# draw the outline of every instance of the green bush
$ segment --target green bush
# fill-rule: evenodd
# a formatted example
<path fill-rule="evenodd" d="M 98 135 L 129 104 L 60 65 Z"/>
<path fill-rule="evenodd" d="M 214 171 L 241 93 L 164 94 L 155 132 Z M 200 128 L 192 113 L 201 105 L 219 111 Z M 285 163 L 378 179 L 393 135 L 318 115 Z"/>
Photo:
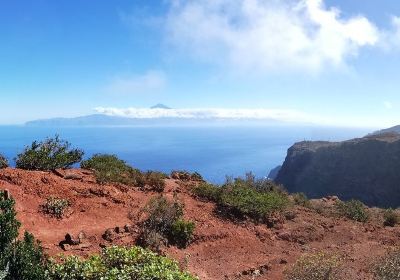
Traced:
<path fill-rule="evenodd" d="M 221 207 L 226 209 L 230 213 L 240 217 L 244 217 L 246 216 L 252 218 L 257 221 L 265 222 L 268 217 L 277 212 L 281 212 L 287 208 L 289 202 L 287 195 L 275 191 L 267 192 L 260 192 L 253 188 L 235 184 L 233 185 L 223 186 L 221 192 L 220 197 L 218 202 Z"/>
<path fill-rule="evenodd" d="M 307 208 L 311 207 L 310 201 L 304 193 L 296 193 L 292 195 L 294 203 L 297 205 L 304 207 L 308 207 Z"/>
<path fill-rule="evenodd" d="M 300 257 L 296 262 L 290 269 L 285 272 L 285 280 L 333 280 L 340 279 L 338 269 L 341 263 L 340 257 L 321 252 L 315 254 L 307 255 Z"/>
<path fill-rule="evenodd" d="M 53 280 L 96 280 L 100 279 L 107 280 L 114 280 L 118 279 L 125 280 L 193 280 L 198 279 L 186 272 L 182 272 L 176 262 L 164 257 L 159 256 L 152 252 L 138 247 L 134 247 L 129 249 L 120 247 L 111 247 L 104 250 L 100 256 L 93 256 L 86 260 L 82 260 L 76 257 L 69 257 L 61 263 L 52 262 L 49 266 L 48 275 L 48 279 Z"/>
<path fill-rule="evenodd" d="M 139 170 L 135 169 L 128 165 L 125 161 L 121 160 L 115 155 L 101 154 L 96 154 L 89 159 L 81 162 L 81 168 L 86 169 L 94 170 L 97 182 L 100 184 L 115 183 L 119 183 L 127 185 L 144 187 L 144 180 L 143 176 Z"/>
<path fill-rule="evenodd" d="M 384 213 L 384 226 L 394 227 L 396 225 L 400 223 L 400 218 L 398 214 L 392 209 L 386 209 Z"/>
<path fill-rule="evenodd" d="M 35 241 L 32 235 L 26 232 L 23 240 L 17 240 L 20 224 L 16 219 L 16 213 L 14 208 L 15 202 L 13 199 L 8 197 L 4 192 L 0 192 L 0 271 L 3 271 L 3 279 L 8 280 L 40 280 L 44 279 L 46 258 L 40 245 L 40 244 Z"/>
<path fill-rule="evenodd" d="M 208 183 L 201 183 L 193 188 L 192 191 L 197 197 L 210 201 L 218 202 L 220 197 L 221 192 L 221 188 Z"/>
<path fill-rule="evenodd" d="M 194 223 L 190 221 L 186 221 L 182 219 L 179 219 L 172 224 L 170 233 L 172 242 L 178 246 L 182 248 L 184 248 L 188 246 L 192 239 L 195 228 L 195 224 Z"/>
<path fill-rule="evenodd" d="M 54 197 L 49 197 L 43 205 L 41 205 L 41 206 L 43 213 L 50 215 L 59 219 L 63 217 L 65 211 L 70 205 L 69 201 L 66 199 L 62 199 Z"/>
<path fill-rule="evenodd" d="M 6 158 L 4 156 L 0 154 L 0 169 L 7 168 L 8 166 L 8 162 Z"/>
<path fill-rule="evenodd" d="M 388 253 L 377 262 L 374 267 L 374 272 L 375 280 L 390 280 L 399 279 L 400 271 L 400 250 L 398 249 Z"/>
<path fill-rule="evenodd" d="M 48 138 L 41 142 L 34 141 L 30 146 L 26 147 L 24 151 L 16 157 L 16 167 L 19 168 L 29 170 L 52 170 L 60 168 L 70 168 L 72 165 L 81 161 L 84 153 L 78 149 L 71 149 L 69 142 L 60 139 L 58 135 L 53 138 Z"/>
<path fill-rule="evenodd" d="M 284 186 L 278 185 L 271 180 L 269 179 L 261 178 L 257 179 L 255 175 L 251 172 L 247 172 L 249 173 L 246 173 L 244 178 L 240 177 L 236 178 L 232 180 L 231 178 L 227 177 L 227 179 L 225 185 L 233 185 L 247 187 L 254 189 L 259 192 L 279 192 L 284 193 L 286 192 L 283 187 Z"/>
<path fill-rule="evenodd" d="M 361 222 L 367 222 L 369 218 L 369 215 L 365 206 L 361 201 L 355 200 L 351 200 L 347 202 L 338 201 L 336 205 L 339 214 L 353 220 Z"/>
<path fill-rule="evenodd" d="M 40 242 L 35 241 L 34 236 L 25 231 L 24 239 L 16 242 L 13 245 L 13 247 L 8 254 L 8 274 L 5 280 L 41 280 L 45 279 L 45 272 L 47 259 L 43 252 Z"/>
<path fill-rule="evenodd" d="M 167 177 L 167 175 L 163 173 L 159 172 L 151 171 L 149 171 L 144 174 L 144 179 L 145 185 L 149 187 L 149 189 L 158 192 L 163 192 L 165 188 L 166 185 L 165 180 Z"/>
<path fill-rule="evenodd" d="M 0 191 L 0 255 L 2 255 L 6 250 L 18 236 L 18 231 L 20 227 L 20 223 L 17 221 L 16 216 L 17 214 L 15 210 L 15 201 L 7 196 L 9 195 L 4 192 L 5 191 Z"/>
<path fill-rule="evenodd" d="M 216 202 L 221 210 L 229 216 L 232 216 L 242 218 L 248 217 L 260 222 L 266 222 L 271 215 L 284 211 L 288 207 L 289 201 L 287 193 L 280 187 L 268 180 L 256 180 L 252 173 L 247 173 L 245 179 L 242 178 L 228 179 L 224 185 L 220 187 L 205 183 L 195 186 L 192 190 L 193 194 L 202 199 Z"/>
<path fill-rule="evenodd" d="M 155 251 L 159 251 L 161 246 L 165 243 L 169 242 L 169 243 L 184 247 L 188 245 L 191 238 L 194 228 L 194 224 L 182 220 L 183 215 L 184 205 L 175 198 L 174 201 L 170 201 L 162 196 L 152 198 L 142 210 L 142 212 L 146 214 L 146 218 L 142 225 L 142 231 L 139 239 L 142 245 Z M 188 230 L 186 234 L 189 235 L 187 239 L 183 238 L 184 233 L 182 233 L 178 227 L 182 226 L 182 222 L 186 223 L 183 230 Z M 176 232 L 179 236 L 174 236 Z"/>

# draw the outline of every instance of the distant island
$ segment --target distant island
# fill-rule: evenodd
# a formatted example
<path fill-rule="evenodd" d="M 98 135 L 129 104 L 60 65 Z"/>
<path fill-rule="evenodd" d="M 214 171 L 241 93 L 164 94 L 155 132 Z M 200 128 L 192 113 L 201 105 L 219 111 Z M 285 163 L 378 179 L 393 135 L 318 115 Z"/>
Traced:
<path fill-rule="evenodd" d="M 224 125 L 234 124 L 253 125 L 267 125 L 288 123 L 276 118 L 268 117 L 255 118 L 251 117 L 218 115 L 218 111 L 204 109 L 175 109 L 160 103 L 148 108 L 131 108 L 134 112 L 130 115 L 126 116 L 122 114 L 120 115 L 111 113 L 106 110 L 99 110 L 98 113 L 89 115 L 69 118 L 52 118 L 29 121 L 25 123 L 26 126 L 45 127 L 75 127 L 79 126 L 86 127 L 128 126 L 180 126 L 215 125 L 223 124 Z"/>

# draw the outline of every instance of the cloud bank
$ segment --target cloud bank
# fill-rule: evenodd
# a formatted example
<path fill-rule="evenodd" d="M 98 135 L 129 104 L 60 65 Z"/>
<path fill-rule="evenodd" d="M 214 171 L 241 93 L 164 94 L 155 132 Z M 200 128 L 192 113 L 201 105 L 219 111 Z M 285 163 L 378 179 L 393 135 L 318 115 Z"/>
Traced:
<path fill-rule="evenodd" d="M 400 46 L 400 18 L 393 17 L 393 30 L 381 30 L 365 16 L 359 15 L 344 17 L 338 8 L 327 7 L 323 0 L 170 0 L 170 10 L 166 19 L 166 33 L 167 39 L 172 45 L 196 58 L 212 63 L 216 63 L 241 71 L 255 71 L 262 72 L 286 70 L 302 70 L 317 72 L 327 67 L 342 67 L 346 65 L 348 59 L 356 56 L 362 48 L 371 47 L 384 47 L 390 49 L 395 45 Z"/>
<path fill-rule="evenodd" d="M 315 118 L 302 112 L 293 110 L 273 109 L 236 109 L 214 108 L 175 109 L 162 109 L 158 108 L 154 109 L 144 108 L 123 108 L 99 107 L 94 109 L 98 113 L 105 114 L 111 116 L 115 116 L 145 119 L 154 118 L 170 118 L 193 119 L 224 119 L 239 120 L 243 119 L 256 120 L 273 120 L 287 122 L 311 122 L 315 121 Z"/>

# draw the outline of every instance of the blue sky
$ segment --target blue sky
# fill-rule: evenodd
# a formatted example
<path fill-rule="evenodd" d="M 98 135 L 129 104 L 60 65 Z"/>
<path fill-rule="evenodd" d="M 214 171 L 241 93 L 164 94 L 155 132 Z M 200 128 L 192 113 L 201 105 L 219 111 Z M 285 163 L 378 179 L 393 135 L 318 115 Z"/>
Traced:
<path fill-rule="evenodd" d="M 324 0 L 141 0 L 54 1 L 50 0 L 23 1 L 0 1 L 0 124 L 12 124 L 38 118 L 85 115 L 95 113 L 95 107 L 109 113 L 122 112 L 126 108 L 146 108 L 159 102 L 175 108 L 273 109 L 317 123 L 333 125 L 384 127 L 400 123 L 400 18 L 400 2 L 392 0 Z"/>

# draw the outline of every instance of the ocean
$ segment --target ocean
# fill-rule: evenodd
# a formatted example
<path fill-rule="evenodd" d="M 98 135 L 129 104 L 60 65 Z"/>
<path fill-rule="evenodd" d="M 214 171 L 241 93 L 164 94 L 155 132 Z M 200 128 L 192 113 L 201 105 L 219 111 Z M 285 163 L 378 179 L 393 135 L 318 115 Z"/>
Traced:
<path fill-rule="evenodd" d="M 96 153 L 106 153 L 115 154 L 133 166 L 142 170 L 156 170 L 168 173 L 172 170 L 180 170 L 197 171 L 205 178 L 214 183 L 222 183 L 227 176 L 237 177 L 251 171 L 258 177 L 266 177 L 271 169 L 283 163 L 288 148 L 296 142 L 306 140 L 320 140 L 337 141 L 363 136 L 372 130 L 365 129 L 307 127 L 273 126 L 246 126 L 178 127 L 66 127 L 59 128 L 47 127 L 0 126 L 0 153 L 7 157 L 13 165 L 14 158 L 28 145 L 34 140 L 39 140 L 59 134 L 61 138 L 69 141 L 73 147 L 84 149 L 86 158 Z"/>

